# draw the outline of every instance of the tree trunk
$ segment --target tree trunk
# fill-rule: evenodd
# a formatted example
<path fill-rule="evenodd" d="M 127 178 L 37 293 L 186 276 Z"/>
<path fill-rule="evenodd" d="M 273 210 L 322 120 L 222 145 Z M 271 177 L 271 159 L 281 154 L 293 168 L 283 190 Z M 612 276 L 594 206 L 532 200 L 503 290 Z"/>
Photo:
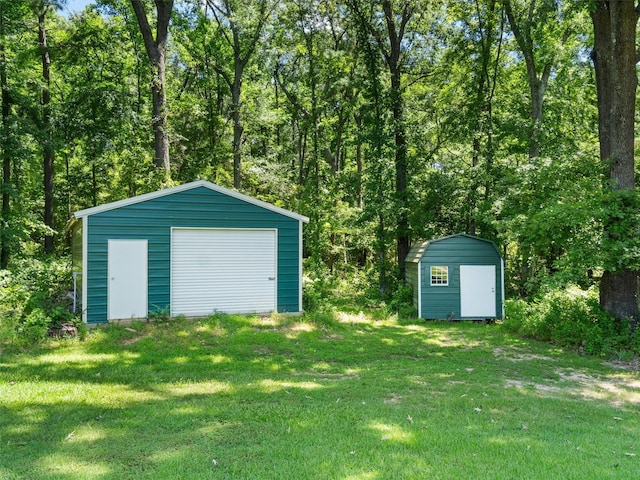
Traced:
<path fill-rule="evenodd" d="M 529 158 L 533 159 L 540 156 L 541 135 L 542 129 L 544 96 L 546 92 L 554 60 L 553 57 L 547 60 L 544 64 L 541 72 L 536 64 L 534 53 L 534 41 L 531 37 L 530 28 L 534 21 L 532 17 L 533 9 L 529 8 L 529 18 L 521 24 L 516 18 L 513 11 L 511 0 L 504 0 L 505 9 L 510 26 L 520 50 L 524 57 L 526 68 L 531 100 L 530 113 L 531 130 L 529 140 Z"/>
<path fill-rule="evenodd" d="M 167 177 L 170 177 L 169 138 L 168 133 L 166 86 L 165 74 L 166 68 L 166 43 L 168 35 L 168 27 L 172 12 L 173 0 L 155 0 L 157 15 L 156 36 L 154 40 L 142 0 L 131 0 L 131 4 L 137 19 L 144 42 L 151 68 L 152 74 L 151 86 L 153 107 L 152 127 L 154 132 L 154 164 L 159 169 L 164 169 Z"/>
<path fill-rule="evenodd" d="M 6 54 L 3 4 L 0 0 L 0 80 L 2 109 L 1 113 L 2 119 L 2 137 L 0 140 L 0 153 L 2 157 L 3 174 L 2 179 L 2 202 L 0 222 L 0 269 L 6 269 L 9 263 L 10 251 L 9 241 L 10 237 L 9 228 L 11 175 L 11 157 L 9 153 L 9 126 L 10 104 L 11 100 L 9 94 L 6 64 Z"/>
<path fill-rule="evenodd" d="M 477 212 L 478 200 L 483 189 L 485 203 L 489 198 L 492 192 L 493 180 L 493 116 L 493 98 L 497 82 L 497 71 L 502 49 L 503 21 L 496 21 L 496 0 L 486 3 L 486 13 L 482 11 L 479 0 L 475 0 L 475 7 L 478 19 L 479 61 L 475 78 L 477 78 L 475 104 L 475 132 L 472 143 L 472 172 L 471 187 L 469 193 L 469 234 L 476 235 L 478 229 L 483 230 L 484 225 L 478 225 Z M 481 172 L 480 166 L 483 158 L 484 167 Z"/>
<path fill-rule="evenodd" d="M 356 124 L 358 133 L 356 137 L 356 204 L 361 210 L 364 206 L 363 187 L 363 156 L 362 147 L 363 141 L 361 137 L 362 127 L 362 117 L 360 113 L 356 113 L 354 116 L 354 120 Z"/>
<path fill-rule="evenodd" d="M 244 128 L 241 115 L 241 104 L 243 73 L 258 44 L 265 24 L 277 2 L 271 5 L 265 0 L 257 1 L 258 12 L 256 25 L 247 29 L 243 19 L 248 12 L 235 10 L 238 4 L 233 5 L 229 0 L 218 2 L 211 0 L 203 0 L 203 5 L 209 6 L 219 26 L 222 30 L 224 38 L 233 51 L 233 75 L 231 75 L 225 67 L 213 65 L 213 67 L 224 79 L 228 85 L 232 99 L 233 145 L 233 161 L 234 187 L 239 190 L 242 185 L 242 149 Z M 226 28 L 230 30 L 230 35 L 226 32 Z"/>
<path fill-rule="evenodd" d="M 152 126 L 154 133 L 154 164 L 159 169 L 164 169 L 169 177 L 170 167 L 169 144 L 167 113 L 166 83 L 165 74 L 165 53 L 163 51 L 159 53 L 159 61 L 151 70 L 156 72 L 153 75 L 152 85 L 153 115 Z"/>
<path fill-rule="evenodd" d="M 635 103 L 637 83 L 636 64 L 636 28 L 638 17 L 634 0 L 599 0 L 591 15 L 594 28 L 594 46 L 592 57 L 595 68 L 598 100 L 600 152 L 602 163 L 609 168 L 609 185 L 605 187 L 617 191 L 635 192 L 634 156 L 635 124 Z M 638 316 L 638 271 L 624 267 L 615 271 L 605 271 L 600 284 L 600 306 L 620 320 L 630 320 L 631 328 L 635 329 Z M 605 236 L 614 241 L 622 241 L 615 232 L 620 230 L 617 225 L 622 219 L 613 216 L 605 220 Z"/>
<path fill-rule="evenodd" d="M 54 225 L 54 151 L 51 130 L 51 116 L 50 73 L 50 60 L 47 42 L 45 21 L 48 5 L 43 4 L 38 14 L 38 42 L 40 50 L 42 65 L 42 76 L 43 80 L 42 95 L 43 162 L 43 167 L 44 179 L 43 183 L 44 191 L 44 224 L 49 230 L 44 237 L 44 249 L 45 253 L 52 253 L 54 246 L 54 237 L 53 235 Z"/>
<path fill-rule="evenodd" d="M 389 40 L 389 50 L 385 54 L 385 58 L 391 77 L 391 108 L 393 119 L 395 150 L 395 172 L 396 206 L 397 215 L 396 234 L 397 258 L 400 279 L 404 279 L 405 271 L 405 259 L 408 254 L 410 245 L 407 199 L 407 160 L 406 127 L 404 121 L 404 109 L 401 79 L 401 48 L 406 25 L 412 16 L 411 8 L 405 5 L 400 16 L 400 23 L 396 25 L 396 14 L 390 1 L 385 0 L 382 4 L 385 15 Z"/>
<path fill-rule="evenodd" d="M 242 147 L 244 127 L 242 122 L 240 109 L 242 81 L 242 77 L 244 66 L 243 62 L 238 58 L 235 59 L 235 72 L 233 84 L 231 89 L 232 97 L 233 142 L 233 146 L 234 158 L 233 162 L 234 182 L 234 187 L 239 191 L 242 186 L 242 174 L 241 169 Z"/>

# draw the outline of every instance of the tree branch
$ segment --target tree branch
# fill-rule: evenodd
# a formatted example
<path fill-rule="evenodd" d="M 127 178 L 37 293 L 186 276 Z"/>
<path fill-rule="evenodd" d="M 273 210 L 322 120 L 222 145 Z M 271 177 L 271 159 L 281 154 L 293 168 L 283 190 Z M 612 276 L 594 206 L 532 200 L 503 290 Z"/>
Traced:
<path fill-rule="evenodd" d="M 131 4 L 138 21 L 145 46 L 149 59 L 156 64 L 158 60 L 158 49 L 152 34 L 147 15 L 141 0 L 131 0 Z"/>

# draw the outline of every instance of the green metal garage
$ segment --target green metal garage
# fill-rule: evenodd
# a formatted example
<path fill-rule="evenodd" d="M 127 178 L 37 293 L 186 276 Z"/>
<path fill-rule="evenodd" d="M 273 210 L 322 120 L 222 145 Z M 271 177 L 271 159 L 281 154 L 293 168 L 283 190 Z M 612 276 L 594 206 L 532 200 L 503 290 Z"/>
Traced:
<path fill-rule="evenodd" d="M 239 313 L 300 312 L 302 308 L 302 224 L 308 222 L 308 218 L 206 181 L 198 181 L 75 212 L 74 263 L 84 321 L 91 324 L 148 317 L 153 312 L 169 312 L 173 316 L 204 316 L 219 312 Z"/>

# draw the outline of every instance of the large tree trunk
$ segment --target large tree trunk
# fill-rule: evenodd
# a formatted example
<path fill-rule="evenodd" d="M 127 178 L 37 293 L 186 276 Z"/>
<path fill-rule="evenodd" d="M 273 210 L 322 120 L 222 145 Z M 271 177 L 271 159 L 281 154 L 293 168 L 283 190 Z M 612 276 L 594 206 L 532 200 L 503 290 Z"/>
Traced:
<path fill-rule="evenodd" d="M 153 115 L 152 126 L 154 133 L 154 160 L 155 166 L 159 169 L 164 168 L 168 175 L 170 171 L 169 140 L 168 132 L 166 86 L 165 71 L 165 57 L 164 50 L 159 56 L 160 60 L 155 68 L 152 67 L 152 71 L 155 71 L 151 86 L 153 103 Z"/>
<path fill-rule="evenodd" d="M 131 0 L 131 4 L 135 13 L 144 42 L 151 68 L 152 74 L 151 86 L 153 105 L 153 113 L 152 126 L 154 133 L 154 164 L 159 169 L 164 169 L 168 178 L 170 176 L 169 137 L 168 132 L 166 86 L 165 74 L 166 68 L 166 45 L 168 34 L 168 27 L 172 12 L 173 0 L 155 0 L 157 15 L 156 36 L 154 40 L 142 0 Z"/>
<path fill-rule="evenodd" d="M 8 228 L 10 209 L 11 158 L 8 145 L 9 131 L 10 100 L 6 66 L 6 54 L 3 4 L 0 0 L 0 80 L 2 109 L 1 113 L 2 119 L 2 138 L 0 138 L 0 153 L 2 156 L 2 167 L 3 171 L 2 182 L 2 202 L 0 222 L 0 269 L 6 269 L 8 266 L 10 253 L 9 240 L 10 236 Z"/>
<path fill-rule="evenodd" d="M 54 151 L 51 130 L 51 108 L 50 104 L 51 100 L 50 89 L 50 60 L 46 34 L 45 22 L 48 9 L 48 5 L 42 4 L 41 9 L 38 13 L 38 41 L 41 54 L 43 86 L 42 89 L 42 105 L 43 109 L 42 116 L 43 143 L 44 203 L 44 224 L 49 230 L 44 237 L 44 251 L 47 253 L 52 253 L 54 248 L 54 238 L 53 236 L 54 224 Z"/>
<path fill-rule="evenodd" d="M 407 200 L 407 154 L 406 127 L 404 121 L 404 108 L 401 79 L 401 48 L 404 37 L 405 28 L 412 16 L 412 8 L 406 3 L 399 18 L 399 24 L 396 24 L 397 15 L 390 1 L 386 0 L 382 4 L 385 16 L 389 40 L 389 49 L 384 54 L 391 78 L 391 108 L 393 119 L 395 146 L 395 182 L 397 219 L 396 230 L 397 260 L 400 274 L 399 278 L 403 279 L 405 272 L 405 260 L 410 248 L 410 242 Z"/>
<path fill-rule="evenodd" d="M 608 167 L 610 183 L 607 187 L 615 191 L 635 191 L 634 156 L 635 122 L 635 103 L 637 83 L 636 64 L 636 29 L 638 14 L 634 0 L 599 0 L 591 15 L 594 28 L 594 46 L 592 57 L 595 66 L 598 100 L 600 151 L 602 162 Z M 602 308 L 621 320 L 630 320 L 631 328 L 635 329 L 638 313 L 638 271 L 627 268 L 622 268 L 615 271 L 605 271 L 600 286 L 600 303 Z M 623 240 L 616 237 L 617 224 L 621 219 L 614 217 L 606 219 L 605 233 L 612 241 Z"/>

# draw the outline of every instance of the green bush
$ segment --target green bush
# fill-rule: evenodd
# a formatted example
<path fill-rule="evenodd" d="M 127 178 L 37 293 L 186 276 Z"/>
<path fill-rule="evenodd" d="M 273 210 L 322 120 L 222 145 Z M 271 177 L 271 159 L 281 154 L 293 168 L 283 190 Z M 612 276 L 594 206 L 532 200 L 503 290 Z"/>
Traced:
<path fill-rule="evenodd" d="M 416 318 L 418 313 L 413 303 L 413 288 L 411 285 L 403 284 L 399 284 L 392 297 L 389 302 L 388 307 L 392 313 L 397 313 L 400 318 Z"/>
<path fill-rule="evenodd" d="M 70 312 L 70 299 L 67 294 L 71 290 L 72 278 L 68 262 L 60 259 L 41 259 L 30 258 L 17 261 L 11 268 L 0 272 L 0 341 L 22 346 L 32 345 L 45 339 L 50 328 L 58 328 L 64 323 L 79 324 L 78 318 Z"/>
<path fill-rule="evenodd" d="M 573 349 L 586 354 L 607 356 L 611 357 L 625 351 L 638 352 L 638 333 L 631 335 L 628 323 L 618 321 L 601 309 L 598 300 L 598 291 L 594 287 L 586 290 L 574 285 L 561 289 L 551 290 L 538 299 L 529 303 L 523 300 L 508 300 L 505 305 L 506 315 L 504 324 L 507 329 L 524 336 L 550 342 L 563 347 Z"/>

